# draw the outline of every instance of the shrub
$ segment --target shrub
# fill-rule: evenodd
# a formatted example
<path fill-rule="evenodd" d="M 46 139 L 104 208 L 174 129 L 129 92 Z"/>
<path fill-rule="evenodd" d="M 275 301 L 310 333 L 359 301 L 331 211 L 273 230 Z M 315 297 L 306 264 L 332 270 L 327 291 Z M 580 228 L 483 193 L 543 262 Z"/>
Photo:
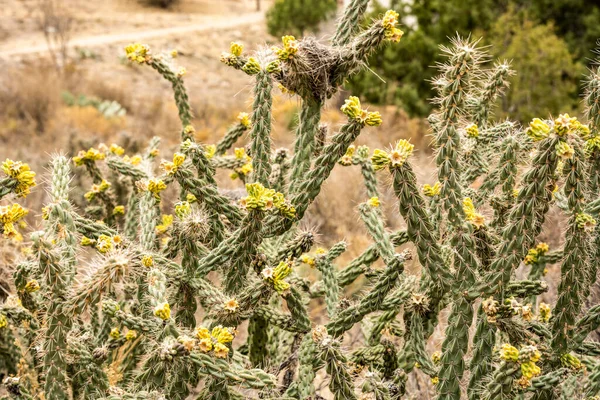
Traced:
<path fill-rule="evenodd" d="M 267 27 L 270 34 L 274 36 L 280 36 L 290 34 L 301 36 L 308 32 L 316 32 L 320 23 L 334 16 L 337 8 L 337 0 L 276 0 L 267 13 Z"/>
<path fill-rule="evenodd" d="M 13 275 L 14 293 L 0 305 L 0 367 L 11 375 L 4 380 L 10 399 L 186 399 L 198 387 L 198 399 L 307 399 L 320 397 L 316 373 L 324 369 L 333 399 L 417 397 L 407 383 L 410 374 L 426 374 L 441 399 L 460 399 L 463 383 L 470 399 L 551 398 L 557 394 L 595 397 L 600 391 L 599 344 L 586 338 L 600 323 L 598 306 L 583 310 L 596 279 L 600 244 L 600 231 L 595 220 L 599 211 L 600 167 L 599 70 L 590 73 L 585 96 L 589 126 L 564 114 L 555 119 L 534 119 L 526 130 L 509 120 L 495 122 L 490 119 L 491 106 L 504 89 L 511 70 L 505 62 L 483 69 L 486 56 L 473 42 L 457 38 L 443 51 L 448 61 L 438 67 L 436 110 L 428 119 L 434 134 L 439 181 L 418 188 L 411 161 L 414 145 L 403 139 L 387 150 L 352 145 L 363 129 L 382 124 L 380 113 L 365 110 L 357 97 L 349 97 L 340 109 L 347 119 L 331 138 L 319 123 L 322 107 L 349 75 L 358 71 L 368 54 L 388 40 L 398 41 L 403 33 L 396 28 L 397 14 L 392 11 L 357 33 L 358 20 L 367 2 L 354 0 L 341 20 L 332 46 L 286 36 L 281 46 L 247 56 L 236 42 L 221 60 L 249 75 L 254 82 L 253 115 L 243 114 L 216 145 L 196 143 L 182 69 L 177 69 L 168 55 L 154 53 L 139 43 L 126 47 L 129 60 L 153 68 L 172 84 L 181 122 L 180 149 L 157 166 L 159 139 L 152 140 L 145 152 L 133 156 L 116 144 L 83 150 L 71 159 L 57 155 L 51 162 L 47 204 L 41 212 L 41 230 L 29 233 Z M 335 165 L 360 168 L 365 188 L 349 187 L 364 194 L 358 212 L 374 243 L 341 270 L 335 263 L 348 246 L 342 241 L 327 248 L 314 248 L 314 234 L 298 227 Z M 26 163 L 5 160 L 0 196 L 11 201 L 0 209 L 1 234 L 7 239 L 23 239 L 21 223 L 28 211 L 12 199 L 27 196 L 37 179 Z M 271 151 L 272 91 L 275 85 L 302 98 L 293 155 L 286 150 Z M 389 180 L 407 229 L 388 233 L 382 215 L 377 170 Z M 562 210 L 568 218 L 563 249 L 552 249 L 537 241 L 550 208 Z M 77 211 L 71 201 L 71 164 L 88 172 L 93 184 L 83 196 L 89 205 Z M 555 306 L 537 300 L 549 287 L 543 278 L 547 264 L 562 264 Z M 232 193 L 219 189 L 214 170 L 227 168 L 246 188 Z M 411 242 L 422 273 L 415 277 L 404 270 L 412 252 L 396 252 L 396 247 Z M 370 285 L 352 300 L 343 298 L 343 289 L 363 275 Z M 426 345 L 435 330 L 446 328 L 440 351 L 429 353 Z M 307 305 L 310 298 L 324 302 L 326 315 L 310 316 Z M 301 274 L 301 264 L 314 268 L 321 277 L 314 283 Z M 249 133 L 250 146 L 229 152 L 242 134 Z M 358 323 L 361 331 L 350 348 L 341 345 Z M 168 189 L 175 189 L 180 200 L 171 205 L 164 199 Z M 514 271 L 522 266 L 530 275 L 518 280 Z M 476 313 L 475 334 L 468 335 Z M 477 188 L 472 183 L 482 176 L 484 182 Z M 371 267 L 380 259 L 384 268 Z M 447 325 L 442 316 L 449 307 Z"/>

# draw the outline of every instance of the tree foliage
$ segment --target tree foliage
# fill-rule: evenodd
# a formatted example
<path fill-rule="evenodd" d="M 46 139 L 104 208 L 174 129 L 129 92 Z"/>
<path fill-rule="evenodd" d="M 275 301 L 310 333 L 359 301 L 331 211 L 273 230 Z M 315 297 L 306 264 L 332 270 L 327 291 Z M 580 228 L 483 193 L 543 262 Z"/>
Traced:
<path fill-rule="evenodd" d="M 267 25 L 269 33 L 274 36 L 292 35 L 301 36 L 306 32 L 316 32 L 320 23 L 330 18 L 334 15 L 337 8 L 337 4 L 336 0 L 276 0 L 272 7 L 267 11 Z"/>

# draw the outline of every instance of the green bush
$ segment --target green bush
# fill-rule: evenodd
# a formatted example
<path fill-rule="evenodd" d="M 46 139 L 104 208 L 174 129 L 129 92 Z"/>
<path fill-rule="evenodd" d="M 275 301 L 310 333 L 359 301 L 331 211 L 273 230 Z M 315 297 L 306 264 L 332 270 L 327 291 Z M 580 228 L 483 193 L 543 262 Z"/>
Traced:
<path fill-rule="evenodd" d="M 320 23 L 334 16 L 337 8 L 337 0 L 276 0 L 272 7 L 267 11 L 267 25 L 268 31 L 271 35 L 276 36 L 290 35 L 303 36 L 305 33 L 317 31 Z"/>

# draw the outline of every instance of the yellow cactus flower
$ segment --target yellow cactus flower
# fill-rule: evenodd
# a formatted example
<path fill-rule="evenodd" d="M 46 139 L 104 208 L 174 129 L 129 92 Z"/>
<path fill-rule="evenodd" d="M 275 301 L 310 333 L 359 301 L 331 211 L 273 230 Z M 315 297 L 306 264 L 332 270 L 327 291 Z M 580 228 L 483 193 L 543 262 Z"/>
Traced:
<path fill-rule="evenodd" d="M 220 325 L 214 328 L 213 328 L 211 332 L 211 336 L 216 339 L 217 342 L 220 343 L 224 344 L 232 342 L 234 338 L 233 329 L 224 327 Z"/>
<path fill-rule="evenodd" d="M 135 62 L 139 64 L 148 63 L 152 60 L 149 47 L 146 45 L 138 43 L 132 43 L 125 47 L 126 55 L 130 61 Z"/>
<path fill-rule="evenodd" d="M 77 167 L 85 164 L 87 162 L 92 162 L 105 159 L 105 153 L 102 152 L 94 148 L 91 148 L 86 151 L 80 151 L 77 156 L 73 157 L 73 161 Z"/>
<path fill-rule="evenodd" d="M 161 219 L 162 223 L 156 226 L 155 228 L 157 235 L 161 235 L 165 233 L 166 233 L 169 228 L 173 223 L 174 217 L 173 219 L 173 215 L 162 215 Z"/>
<path fill-rule="evenodd" d="M 567 354 L 563 354 L 560 358 L 561 363 L 563 366 L 575 371 L 583 369 L 584 367 L 579 358 L 569 353 L 565 353 Z"/>
<path fill-rule="evenodd" d="M 148 267 L 148 268 L 153 266 L 154 265 L 154 261 L 152 256 L 150 255 L 144 255 L 141 261 L 143 266 Z"/>
<path fill-rule="evenodd" d="M 505 361 L 516 362 L 518 361 L 519 352 L 517 348 L 514 347 L 509 344 L 504 344 L 501 349 L 500 352 L 500 358 Z"/>
<path fill-rule="evenodd" d="M 163 303 L 158 305 L 157 305 L 154 310 L 154 315 L 163 320 L 164 321 L 169 320 L 171 316 L 171 312 L 170 305 L 166 302 Z"/>
<path fill-rule="evenodd" d="M 375 208 L 379 207 L 380 205 L 380 201 L 378 197 L 372 197 L 368 200 L 367 204 L 372 207 Z"/>
<path fill-rule="evenodd" d="M 562 114 L 554 120 L 554 125 L 556 133 L 561 136 L 566 134 L 571 133 L 572 129 L 576 126 L 577 121 L 577 117 L 570 117 L 569 114 Z"/>
<path fill-rule="evenodd" d="M 471 124 L 466 127 L 465 132 L 467 136 L 467 137 L 474 138 L 478 138 L 479 134 L 479 130 L 477 125 L 475 124 Z"/>
<path fill-rule="evenodd" d="M 146 188 L 149 192 L 153 193 L 158 200 L 159 196 L 160 192 L 161 192 L 166 189 L 166 185 L 162 180 L 158 179 L 150 179 L 147 183 Z"/>
<path fill-rule="evenodd" d="M 297 53 L 298 49 L 298 43 L 294 36 L 288 35 L 282 37 L 283 48 L 275 47 L 277 46 L 272 47 L 273 52 L 278 56 L 279 60 L 287 60 L 293 57 Z"/>
<path fill-rule="evenodd" d="M 26 293 L 33 293 L 39 290 L 40 290 L 40 286 L 36 279 L 34 279 L 27 282 L 24 289 Z"/>
<path fill-rule="evenodd" d="M 227 358 L 229 352 L 229 348 L 226 346 L 220 343 L 216 343 L 214 346 L 214 354 L 216 358 Z"/>
<path fill-rule="evenodd" d="M 315 259 L 312 257 L 306 254 L 304 254 L 300 257 L 300 261 L 308 265 L 312 268 L 316 267 L 315 266 Z"/>
<path fill-rule="evenodd" d="M 439 382 L 439 378 L 436 376 L 435 376 L 431 378 L 431 382 L 434 386 L 438 384 Z"/>
<path fill-rule="evenodd" d="M 195 329 L 195 334 L 198 339 L 210 339 L 210 333 L 208 329 L 204 327 L 199 327 Z"/>
<path fill-rule="evenodd" d="M 7 317 L 3 314 L 0 314 L 0 329 L 5 328 L 8 326 L 8 321 Z"/>
<path fill-rule="evenodd" d="M 581 213 L 576 216 L 576 223 L 579 228 L 587 231 L 591 231 L 594 227 L 596 224 L 596 220 L 590 215 L 585 213 Z"/>
<path fill-rule="evenodd" d="M 212 350 L 213 348 L 213 343 L 210 337 L 206 337 L 208 338 L 201 338 L 199 341 L 198 345 L 201 351 L 204 352 L 208 352 Z"/>
<path fill-rule="evenodd" d="M 190 203 L 198 202 L 196 196 L 190 193 L 189 192 L 186 196 L 186 200 Z"/>
<path fill-rule="evenodd" d="M 114 339 L 119 339 L 120 336 L 120 332 L 119 328 L 115 327 L 116 328 L 112 328 L 109 334 L 110 337 Z"/>
<path fill-rule="evenodd" d="M 274 197 L 276 193 L 273 189 L 265 188 L 262 184 L 258 183 L 253 183 L 251 184 L 246 184 L 246 188 L 248 196 L 242 199 L 241 202 L 244 207 L 249 210 L 265 210 L 271 208 L 274 204 Z"/>
<path fill-rule="evenodd" d="M 125 211 L 125 207 L 122 205 L 117 205 L 119 206 L 115 206 L 115 207 L 113 210 L 113 215 L 115 216 L 120 215 L 124 215 Z"/>
<path fill-rule="evenodd" d="M 549 250 L 549 245 L 543 241 L 536 246 L 537 253 L 542 255 L 548 252 Z"/>
<path fill-rule="evenodd" d="M 437 182 L 432 186 L 428 184 L 424 184 L 422 189 L 425 196 L 430 197 L 434 197 L 438 195 L 441 191 L 441 182 Z"/>
<path fill-rule="evenodd" d="M 392 10 L 388 10 L 385 14 L 382 20 L 382 25 L 384 28 L 384 32 L 386 39 L 390 40 L 394 42 L 399 42 L 402 37 L 404 32 L 397 27 L 398 20 L 399 14 Z"/>
<path fill-rule="evenodd" d="M 3 172 L 8 176 L 16 180 L 17 184 L 13 191 L 20 197 L 26 197 L 30 192 L 30 188 L 36 185 L 35 176 L 36 176 L 35 172 L 31 171 L 28 164 L 18 161 L 16 162 L 7 158 L 2 165 Z"/>
<path fill-rule="evenodd" d="M 112 153 L 118 156 L 122 156 L 123 155 L 125 151 L 122 147 L 118 145 L 113 143 L 108 150 Z"/>
<path fill-rule="evenodd" d="M 539 316 L 540 320 L 544 322 L 548 322 L 551 316 L 551 307 L 547 304 L 542 302 L 539 306 Z"/>
<path fill-rule="evenodd" d="M 237 57 L 241 56 L 243 51 L 243 45 L 240 44 L 236 42 L 231 42 L 230 47 L 230 53 Z"/>
<path fill-rule="evenodd" d="M 88 238 L 84 236 L 83 236 L 80 242 L 81 245 L 84 246 L 93 246 L 96 244 L 96 240 Z"/>
<path fill-rule="evenodd" d="M 395 148 L 391 151 L 390 156 L 390 160 L 391 168 L 398 167 L 402 166 L 406 161 L 412 154 L 415 146 L 411 144 L 408 140 L 402 139 L 396 143 Z"/>
<path fill-rule="evenodd" d="M 125 338 L 126 340 L 131 341 L 137 338 L 138 334 L 137 335 L 137 331 L 133 330 L 130 330 L 126 333 Z"/>
<path fill-rule="evenodd" d="M 9 206 L 0 206 L 0 226 L 1 226 L 3 235 L 8 238 L 18 238 L 19 234 L 15 227 L 15 223 L 17 223 L 28 214 L 28 211 L 16 203 Z"/>
<path fill-rule="evenodd" d="M 551 129 L 550 126 L 540 119 L 539 118 L 535 118 L 530 122 L 529 127 L 526 131 L 526 134 L 534 141 L 539 141 L 543 139 L 548 137 Z"/>
<path fill-rule="evenodd" d="M 251 123 L 250 117 L 248 113 L 244 112 L 240 112 L 237 117 L 238 120 L 241 125 L 247 129 L 250 127 Z"/>
<path fill-rule="evenodd" d="M 562 142 L 557 143 L 555 147 L 557 156 L 564 160 L 568 160 L 572 158 L 574 155 L 574 150 L 568 143 L 564 142 L 560 141 Z"/>

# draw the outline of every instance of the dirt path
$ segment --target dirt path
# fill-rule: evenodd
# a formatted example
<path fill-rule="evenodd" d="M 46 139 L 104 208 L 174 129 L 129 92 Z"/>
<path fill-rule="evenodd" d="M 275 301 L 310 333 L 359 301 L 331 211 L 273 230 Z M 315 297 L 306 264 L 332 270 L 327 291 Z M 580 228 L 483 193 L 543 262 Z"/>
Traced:
<path fill-rule="evenodd" d="M 128 32 L 115 34 L 97 35 L 93 36 L 74 38 L 69 44 L 70 48 L 82 47 L 86 48 L 114 43 L 123 43 L 135 41 L 142 41 L 150 38 L 168 36 L 196 32 L 203 32 L 213 30 L 227 29 L 255 23 L 262 23 L 264 19 L 264 13 L 259 12 L 244 15 L 234 18 L 221 18 L 211 19 L 204 22 L 190 25 L 176 26 L 167 28 Z M 11 50 L 0 51 L 0 58 L 22 55 L 41 53 L 48 52 L 47 44 L 43 43 L 38 45 L 24 47 L 16 46 Z"/>

